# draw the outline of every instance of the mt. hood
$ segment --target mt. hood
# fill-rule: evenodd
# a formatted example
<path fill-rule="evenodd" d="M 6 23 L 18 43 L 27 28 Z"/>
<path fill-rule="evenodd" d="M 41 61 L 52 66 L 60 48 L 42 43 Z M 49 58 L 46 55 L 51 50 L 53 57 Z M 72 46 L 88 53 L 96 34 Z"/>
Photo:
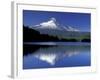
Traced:
<path fill-rule="evenodd" d="M 55 18 L 49 18 L 51 19 L 45 22 L 40 23 L 39 25 L 34 25 L 36 26 L 32 27 L 31 28 L 39 30 L 37 29 L 51 29 L 52 31 L 52 29 L 56 30 L 60 30 L 71 31 L 79 31 L 79 30 L 74 28 L 70 26 L 63 26 L 59 24 Z"/>

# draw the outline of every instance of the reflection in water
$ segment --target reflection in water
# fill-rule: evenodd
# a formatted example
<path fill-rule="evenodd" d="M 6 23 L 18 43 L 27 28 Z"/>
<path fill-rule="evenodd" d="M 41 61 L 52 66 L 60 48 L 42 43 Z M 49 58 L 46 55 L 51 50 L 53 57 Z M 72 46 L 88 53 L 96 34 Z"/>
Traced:
<path fill-rule="evenodd" d="M 74 55 L 76 55 L 80 52 L 79 48 L 75 47 L 67 46 L 56 46 L 56 47 L 42 48 L 39 49 L 39 50 L 34 53 L 33 52 L 34 57 L 38 58 L 39 59 L 47 62 L 52 65 L 54 65 L 56 61 L 62 58 L 63 59 L 65 57 L 70 57 Z M 70 48 L 72 49 L 69 49 Z"/>
<path fill-rule="evenodd" d="M 24 55 L 24 61 L 23 68 L 26 69 L 41 68 L 56 67 L 66 67 L 81 66 L 89 66 L 90 64 L 90 46 L 88 45 L 69 45 L 65 46 L 67 45 L 56 46 L 58 45 L 54 46 L 48 46 L 38 45 L 32 45 L 30 49 L 29 47 L 30 50 L 32 47 L 32 50 L 34 46 L 36 46 L 34 47 L 38 46 L 37 49 L 33 50 L 34 51 L 33 52 L 29 50 L 29 53 L 27 50 L 27 55 Z"/>
<path fill-rule="evenodd" d="M 54 54 L 50 54 L 50 52 L 48 55 L 44 54 L 40 53 L 42 54 L 37 54 L 33 56 L 43 61 L 45 61 L 52 65 L 54 65 L 57 57 L 58 56 Z"/>

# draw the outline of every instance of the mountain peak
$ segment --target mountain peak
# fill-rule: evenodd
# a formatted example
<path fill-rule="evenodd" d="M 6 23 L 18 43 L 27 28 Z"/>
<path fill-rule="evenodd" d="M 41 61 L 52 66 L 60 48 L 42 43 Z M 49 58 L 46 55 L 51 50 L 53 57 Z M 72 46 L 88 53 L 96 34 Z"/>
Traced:
<path fill-rule="evenodd" d="M 56 24 L 56 19 L 54 18 L 50 18 L 50 20 L 45 22 L 40 23 L 38 26 L 41 26 L 38 28 L 47 29 L 58 29 L 57 22 Z"/>
<path fill-rule="evenodd" d="M 53 29 L 60 30 L 73 31 L 79 31 L 79 30 L 74 28 L 70 26 L 62 26 L 57 22 L 56 18 L 52 17 L 48 20 L 48 21 L 40 23 L 39 25 L 35 25 L 35 28 L 38 29 Z"/>
<path fill-rule="evenodd" d="M 56 18 L 52 17 L 51 19 L 50 17 L 50 21 L 56 22 Z"/>

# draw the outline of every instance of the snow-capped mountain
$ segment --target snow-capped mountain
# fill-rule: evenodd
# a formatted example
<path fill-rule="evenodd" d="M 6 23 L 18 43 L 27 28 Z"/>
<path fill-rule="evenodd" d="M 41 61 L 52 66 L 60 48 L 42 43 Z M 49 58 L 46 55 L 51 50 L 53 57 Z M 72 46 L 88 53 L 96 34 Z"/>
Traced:
<path fill-rule="evenodd" d="M 51 18 L 49 21 L 43 22 L 38 25 L 36 25 L 37 28 L 44 29 L 60 29 L 58 26 L 58 25 L 55 18 Z"/>
<path fill-rule="evenodd" d="M 35 26 L 31 28 L 38 29 L 51 29 L 52 31 L 52 29 L 56 30 L 60 30 L 73 31 L 79 31 L 79 30 L 74 28 L 70 26 L 63 26 L 59 24 L 55 18 L 50 18 L 48 21 L 40 23 L 39 25 L 35 25 Z"/>
<path fill-rule="evenodd" d="M 39 32 L 40 35 L 43 35 L 41 34 L 46 35 L 56 37 L 60 39 L 66 39 L 66 37 L 69 38 L 77 38 L 81 36 L 85 36 L 91 34 L 88 32 L 82 32 L 79 30 L 67 25 L 66 26 L 61 24 L 54 18 L 50 18 L 50 19 L 44 22 L 42 22 L 37 25 L 36 25 L 29 27 L 28 28 L 32 29 L 38 32 Z"/>

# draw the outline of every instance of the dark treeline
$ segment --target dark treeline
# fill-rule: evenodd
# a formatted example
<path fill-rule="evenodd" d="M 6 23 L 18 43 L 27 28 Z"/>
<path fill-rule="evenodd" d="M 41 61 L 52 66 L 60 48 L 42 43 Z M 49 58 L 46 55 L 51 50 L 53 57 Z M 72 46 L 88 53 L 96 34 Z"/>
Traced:
<path fill-rule="evenodd" d="M 37 42 L 41 41 L 39 42 L 43 41 L 41 42 L 45 41 L 43 42 L 48 41 L 58 41 L 59 39 L 57 37 L 51 36 L 45 34 L 41 34 L 37 31 L 33 29 L 27 28 L 29 27 L 24 27 L 23 30 L 23 38 L 24 42 L 34 42 L 32 41 Z"/>
<path fill-rule="evenodd" d="M 89 39 L 82 39 L 81 42 L 91 42 L 91 40 Z"/>
<path fill-rule="evenodd" d="M 73 38 L 71 39 L 66 39 L 64 38 L 60 39 L 56 36 L 52 36 L 45 34 L 39 34 L 41 33 L 33 29 L 31 29 L 25 26 L 23 26 L 23 41 L 26 42 L 47 42 L 51 41 L 55 42 L 59 41 L 70 42 L 78 42 L 78 40 Z M 90 39 L 83 39 L 82 42 L 90 42 Z"/>

